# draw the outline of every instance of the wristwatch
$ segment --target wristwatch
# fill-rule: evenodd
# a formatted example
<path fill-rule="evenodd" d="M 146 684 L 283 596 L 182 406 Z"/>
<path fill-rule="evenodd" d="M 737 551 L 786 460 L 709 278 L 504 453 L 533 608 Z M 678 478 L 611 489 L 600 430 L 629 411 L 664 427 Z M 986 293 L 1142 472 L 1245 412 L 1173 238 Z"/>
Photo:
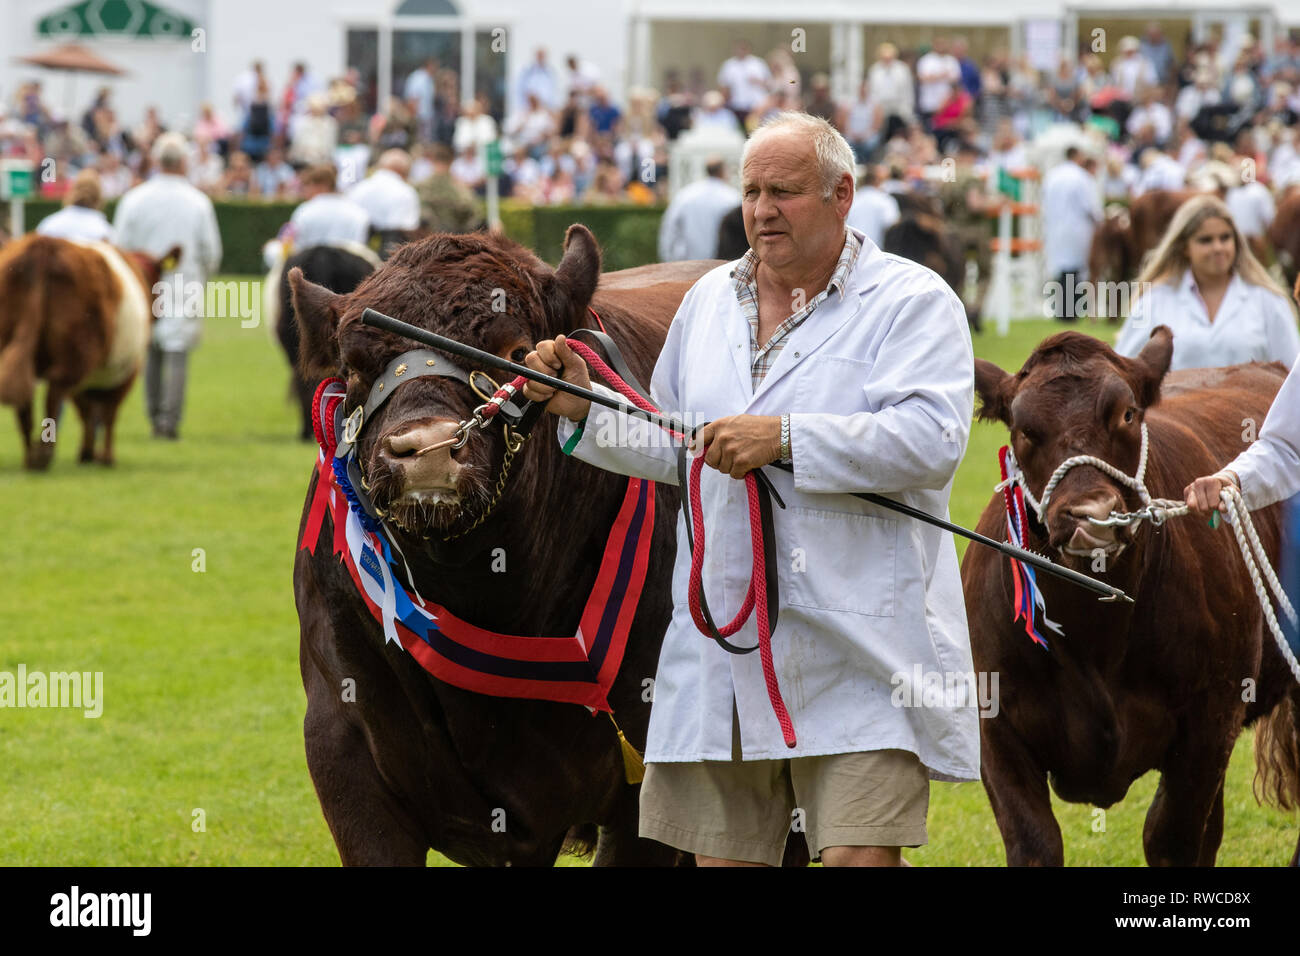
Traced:
<path fill-rule="evenodd" d="M 787 464 L 792 463 L 792 456 L 790 426 L 790 414 L 781 415 L 780 461 Z"/>

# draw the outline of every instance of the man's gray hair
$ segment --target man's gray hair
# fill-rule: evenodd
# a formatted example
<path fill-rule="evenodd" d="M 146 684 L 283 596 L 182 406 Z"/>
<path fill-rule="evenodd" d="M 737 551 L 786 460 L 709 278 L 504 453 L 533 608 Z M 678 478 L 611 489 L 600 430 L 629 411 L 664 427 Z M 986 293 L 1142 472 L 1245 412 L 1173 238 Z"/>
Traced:
<path fill-rule="evenodd" d="M 183 168 L 188 158 L 188 142 L 182 134 L 171 132 L 160 134 L 156 139 L 152 148 L 152 160 L 160 169 L 174 171 Z"/>
<path fill-rule="evenodd" d="M 760 125 L 746 141 L 741 160 L 743 170 L 753 146 L 762 136 L 771 132 L 790 130 L 812 138 L 822 183 L 822 201 L 830 201 L 837 184 L 846 172 L 856 181 L 856 161 L 852 149 L 838 130 L 824 119 L 799 111 L 784 111 L 772 117 Z"/>

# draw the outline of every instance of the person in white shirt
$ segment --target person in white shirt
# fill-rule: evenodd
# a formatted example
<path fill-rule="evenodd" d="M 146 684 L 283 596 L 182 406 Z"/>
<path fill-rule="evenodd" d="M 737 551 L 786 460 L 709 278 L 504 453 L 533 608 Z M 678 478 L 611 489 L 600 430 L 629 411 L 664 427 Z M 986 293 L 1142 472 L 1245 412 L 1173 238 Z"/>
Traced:
<path fill-rule="evenodd" d="M 1098 186 L 1093 175 L 1084 168 L 1084 156 L 1079 148 L 1072 146 L 1066 150 L 1065 161 L 1052 168 L 1044 178 L 1042 189 L 1042 212 L 1046 274 L 1060 283 L 1062 288 L 1068 290 L 1075 283 L 1069 275 L 1086 272 L 1093 231 L 1104 217 Z M 1073 310 L 1066 309 L 1060 319 L 1070 322 Z"/>
<path fill-rule="evenodd" d="M 1140 42 L 1136 37 L 1128 36 L 1121 39 L 1119 47 L 1120 55 L 1110 65 L 1110 73 L 1116 85 L 1123 93 L 1126 98 L 1131 100 L 1136 96 L 1140 87 L 1157 85 L 1158 81 L 1155 69 L 1147 59 L 1140 55 Z"/>
<path fill-rule="evenodd" d="M 658 245 L 660 262 L 716 258 L 717 254 L 717 239 L 722 217 L 742 204 L 740 193 L 727 181 L 725 161 L 713 155 L 707 159 L 705 178 L 690 184 L 679 190 L 668 205 L 660 225 Z"/>
<path fill-rule="evenodd" d="M 1234 171 L 1234 177 L 1239 183 L 1228 190 L 1224 199 L 1239 231 L 1249 245 L 1253 253 L 1261 262 L 1267 261 L 1269 244 L 1267 236 L 1268 230 L 1276 215 L 1276 205 L 1272 194 L 1268 187 L 1256 180 L 1241 181 L 1240 171 Z"/>
<path fill-rule="evenodd" d="M 1145 127 L 1149 127 L 1152 141 L 1162 146 L 1168 143 L 1173 130 L 1173 115 L 1160 99 L 1161 87 L 1144 87 L 1139 95 L 1139 104 L 1130 114 L 1126 123 L 1126 128 L 1130 135 L 1137 136 Z"/>
<path fill-rule="evenodd" d="M 1220 492 L 1231 483 L 1237 486 L 1248 510 L 1253 511 L 1300 494 L 1300 374 L 1298 365 L 1292 368 L 1276 396 L 1255 441 L 1217 474 L 1197 478 L 1184 489 L 1184 501 L 1196 514 L 1207 515 L 1220 506 Z M 1300 547 L 1300 540 L 1292 543 L 1293 550 Z"/>
<path fill-rule="evenodd" d="M 1172 157 L 1153 146 L 1144 150 L 1139 161 L 1141 171 L 1132 190 L 1132 197 L 1136 198 L 1146 192 L 1154 190 L 1180 190 L 1185 187 L 1186 173 L 1182 165 Z"/>
<path fill-rule="evenodd" d="M 960 62 L 948 52 L 949 46 L 947 37 L 936 37 L 933 48 L 918 59 L 916 66 L 917 82 L 917 108 L 927 119 L 941 108 L 947 100 L 953 87 L 961 81 Z"/>
<path fill-rule="evenodd" d="M 1216 196 L 1208 194 L 1188 200 L 1177 210 L 1165 234 L 1138 278 L 1138 296 L 1113 348 L 1118 354 L 1135 357 L 1158 325 L 1166 325 L 1173 331 L 1172 369 L 1222 366 L 1251 361 L 1279 361 L 1290 369 L 1300 352 L 1300 335 L 1292 303 L 1252 253 L 1233 220 L 1227 206 Z"/>
<path fill-rule="evenodd" d="M 529 94 L 526 108 L 518 112 L 506 122 L 505 132 L 515 146 L 523 146 L 535 160 L 544 152 L 547 144 L 556 131 L 556 121 L 551 111 L 545 108 L 534 94 Z M 485 144 L 475 141 L 476 147 Z"/>
<path fill-rule="evenodd" d="M 482 98 L 475 97 L 465 101 L 462 106 L 462 113 L 455 121 L 452 140 L 452 148 L 458 154 L 463 154 L 467 148 L 472 146 L 479 165 L 479 177 L 486 177 L 486 146 L 498 138 L 498 128 L 495 120 L 486 110 Z M 547 102 L 536 94 L 532 94 L 544 110 Z M 526 94 L 523 101 L 525 105 L 530 101 Z"/>
<path fill-rule="evenodd" d="M 85 169 L 78 173 L 68 191 L 64 208 L 42 220 L 37 226 L 36 231 L 40 235 L 69 240 L 89 242 L 98 241 L 115 242 L 115 232 L 100 208 L 102 204 L 102 192 L 98 173 L 92 169 Z"/>
<path fill-rule="evenodd" d="M 594 64 L 579 58 L 577 54 L 570 53 L 566 59 L 568 89 L 569 93 L 576 93 L 576 101 L 579 108 L 584 111 L 590 107 L 592 90 L 600 84 L 600 72 Z"/>
<path fill-rule="evenodd" d="M 1221 101 L 1221 93 L 1215 85 L 1215 73 L 1212 67 L 1202 65 L 1195 70 L 1193 83 L 1186 86 L 1180 91 L 1175 101 L 1175 112 L 1178 118 L 1192 121 L 1203 107 L 1218 105 Z"/>
<path fill-rule="evenodd" d="M 337 174 L 333 165 L 317 165 L 304 170 L 300 177 L 300 185 L 306 200 L 296 207 L 290 219 L 294 249 L 299 250 L 317 245 L 351 243 L 365 244 L 369 240 L 370 222 L 367 212 L 352 200 L 336 192 Z"/>
<path fill-rule="evenodd" d="M 729 130 L 742 131 L 741 123 L 733 112 L 726 107 L 725 97 L 720 91 L 710 90 L 705 93 L 701 100 L 701 104 L 692 113 L 692 128 L 697 130 L 709 126 L 719 126 Z"/>
<path fill-rule="evenodd" d="M 965 312 L 959 298 L 932 271 L 878 249 L 845 223 L 854 193 L 854 158 L 842 136 L 825 120 L 790 111 L 754 131 L 742 156 L 746 256 L 705 273 L 683 298 L 655 367 L 649 390 L 660 409 L 710 418 L 696 434 L 701 516 L 709 537 L 701 576 L 715 614 L 741 607 L 752 564 L 744 486 L 736 479 L 779 460 L 794 470 L 763 469 L 788 507 L 772 510 L 775 553 L 805 548 L 807 569 L 777 561 L 780 605 L 769 664 L 727 652 L 697 630 L 686 597 L 692 557 L 679 515 L 673 590 L 675 611 L 662 643 L 648 733 L 639 834 L 696 854 L 700 865 L 780 864 L 795 808 L 808 808 L 808 848 L 827 865 L 901 866 L 900 848 L 924 843 L 929 779 L 971 780 L 979 778 L 979 721 L 974 701 L 957 695 L 901 708 L 890 690 L 914 671 L 965 672 L 973 668 L 956 555 L 950 534 L 866 505 L 850 492 L 887 492 L 935 515 L 946 514 L 955 471 L 968 441 L 973 397 L 973 362 Z M 679 449 L 639 420 L 530 382 L 524 392 L 559 417 L 556 436 L 567 453 L 609 471 L 678 484 Z M 525 363 L 591 389 L 588 368 L 561 338 L 539 341 Z M 758 625 L 752 618 L 731 638 L 738 646 L 755 646 Z M 779 687 L 793 731 L 783 726 L 768 691 Z"/>
<path fill-rule="evenodd" d="M 145 368 L 145 402 L 155 438 L 177 439 L 186 388 L 188 354 L 199 342 L 203 317 L 200 296 L 191 297 L 188 289 L 204 288 L 207 278 L 221 265 L 222 245 L 212 200 L 188 182 L 186 175 L 188 147 L 184 136 L 165 132 L 154 141 L 151 155 L 158 174 L 123 195 L 116 209 L 114 223 L 119 247 L 142 251 L 161 260 L 176 245 L 183 250 L 175 270 L 160 277 L 159 287 L 187 290 L 179 302 L 175 295 L 161 296 L 154 303 L 155 320 Z M 192 304 L 196 298 L 201 305 L 196 314 Z"/>
<path fill-rule="evenodd" d="M 314 93 L 308 98 L 307 111 L 298 121 L 292 134 L 292 141 L 287 158 L 296 168 L 331 163 L 338 143 L 338 123 L 328 112 L 328 99 L 324 93 Z"/>
<path fill-rule="evenodd" d="M 753 54 L 751 46 L 747 41 L 741 40 L 735 46 L 734 55 L 723 63 L 719 70 L 717 82 L 727 93 L 727 105 L 742 123 L 745 117 L 762 103 L 768 95 L 768 86 L 771 75 L 769 68 L 763 59 Z"/>
<path fill-rule="evenodd" d="M 883 121 L 881 141 L 888 141 L 900 127 L 904 126 L 913 119 L 915 94 L 911 72 L 907 65 L 898 59 L 897 48 L 891 43 L 882 43 L 878 49 L 878 60 L 870 67 L 867 77 L 872 97 L 881 110 Z"/>
<path fill-rule="evenodd" d="M 885 231 L 901 219 L 901 211 L 896 197 L 878 187 L 884 173 L 880 167 L 869 167 L 863 183 L 857 190 L 846 220 L 849 226 L 859 230 L 878 247 L 883 246 Z"/>
<path fill-rule="evenodd" d="M 409 74 L 403 88 L 403 98 L 417 119 L 419 128 L 419 137 L 421 141 L 431 140 L 435 109 L 435 75 L 437 68 L 436 60 L 429 58 L 424 63 Z"/>
<path fill-rule="evenodd" d="M 371 226 L 375 231 L 409 231 L 418 228 L 420 211 L 419 199 L 416 190 L 406 181 L 411 165 L 409 154 L 399 149 L 390 149 L 381 154 L 374 171 L 348 193 L 348 198 L 363 209 L 369 218 Z"/>

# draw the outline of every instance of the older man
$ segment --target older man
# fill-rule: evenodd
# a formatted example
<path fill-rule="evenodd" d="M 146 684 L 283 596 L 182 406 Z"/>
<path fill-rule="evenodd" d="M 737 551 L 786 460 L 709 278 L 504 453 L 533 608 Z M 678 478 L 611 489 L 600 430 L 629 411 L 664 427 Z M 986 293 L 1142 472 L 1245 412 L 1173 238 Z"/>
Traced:
<path fill-rule="evenodd" d="M 420 202 L 417 192 L 407 181 L 411 166 L 410 154 L 400 149 L 388 149 L 380 156 L 374 171 L 347 194 L 349 199 L 365 211 L 374 231 L 409 231 L 419 228 Z"/>
<path fill-rule="evenodd" d="M 167 132 L 156 139 L 151 153 L 159 174 L 126 193 L 117 206 L 114 223 L 118 244 L 124 248 L 141 250 L 160 258 L 177 245 L 183 250 L 175 272 L 161 276 L 160 287 L 182 286 L 187 290 L 183 296 L 162 296 L 154 303 L 155 321 L 145 369 L 146 406 L 155 438 L 177 439 L 186 387 L 188 354 L 199 343 L 203 311 L 192 306 L 203 298 L 189 295 L 189 288 L 203 288 L 209 275 L 218 269 L 222 255 L 222 245 L 212 201 L 186 180 L 188 146 L 184 136 Z"/>
<path fill-rule="evenodd" d="M 700 864 L 777 864 L 792 826 L 805 832 L 811 852 L 829 865 L 899 865 L 901 847 L 925 844 L 929 779 L 972 780 L 979 778 L 976 708 L 960 694 L 923 694 L 920 684 L 971 676 L 972 665 L 955 550 L 949 535 L 860 501 L 851 492 L 885 493 L 934 514 L 945 515 L 954 473 L 966 447 L 973 399 L 973 361 L 964 308 L 932 271 L 888 254 L 844 223 L 855 193 L 852 149 L 828 123 L 804 114 L 785 112 L 755 131 L 742 158 L 743 216 L 751 252 L 704 275 L 687 294 L 671 326 L 650 387 L 658 406 L 708 423 L 695 435 L 705 454 L 700 503 L 708 542 L 702 581 L 716 620 L 730 620 L 743 603 L 752 561 L 745 486 L 736 478 L 778 460 L 792 463 L 794 473 L 767 471 L 786 507 L 774 510 L 774 550 L 781 603 L 772 641 L 774 671 L 798 740 L 789 749 L 770 701 L 758 655 L 732 655 L 696 630 L 687 603 L 690 552 L 679 520 L 673 614 L 661 651 L 648 738 L 639 833 L 696 854 Z M 561 417 L 557 434 L 569 454 L 609 470 L 677 483 L 677 454 L 637 420 L 531 383 L 525 391 Z M 587 369 L 561 338 L 540 342 L 526 360 L 534 370 L 563 369 L 565 379 L 588 386 Z M 751 647 L 758 632 L 752 619 L 730 640 Z"/>

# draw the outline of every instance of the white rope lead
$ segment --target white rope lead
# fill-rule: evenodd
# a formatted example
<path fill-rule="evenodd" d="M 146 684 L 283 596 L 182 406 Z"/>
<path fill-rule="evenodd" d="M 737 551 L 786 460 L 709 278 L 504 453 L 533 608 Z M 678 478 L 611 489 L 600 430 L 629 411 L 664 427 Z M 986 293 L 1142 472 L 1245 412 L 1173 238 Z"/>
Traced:
<path fill-rule="evenodd" d="M 1293 628 L 1297 627 L 1297 613 L 1287 596 L 1265 552 L 1239 490 L 1232 484 L 1221 490 L 1221 500 L 1232 519 L 1232 525 L 1243 560 L 1246 566 L 1269 628 L 1280 651 L 1296 681 L 1300 683 L 1300 665 L 1285 638 L 1275 612 L 1261 581 L 1261 574 L 1267 581 L 1272 592 Z"/>
<path fill-rule="evenodd" d="M 1147 424 L 1141 424 L 1141 443 L 1136 476 L 1130 476 L 1104 460 L 1090 455 L 1074 456 L 1063 461 L 1052 474 L 1045 486 L 1040 501 L 1032 494 L 1012 452 L 1008 449 L 1008 477 L 995 487 L 1000 492 L 1009 484 L 1019 484 L 1025 499 L 1034 509 L 1040 523 L 1046 526 L 1046 510 L 1052 493 L 1069 469 L 1082 465 L 1094 467 L 1135 491 L 1144 506 L 1139 511 L 1124 513 L 1113 512 L 1105 519 L 1088 518 L 1090 523 L 1100 526 L 1131 525 L 1146 520 L 1159 527 L 1169 518 L 1187 515 L 1191 511 L 1184 501 L 1153 498 L 1144 482 L 1149 446 Z M 1221 490 L 1224 512 L 1233 528 L 1240 551 L 1274 640 L 1296 681 L 1300 683 L 1300 665 L 1286 640 L 1261 578 L 1265 580 L 1293 628 L 1300 626 L 1295 609 L 1288 598 L 1267 556 L 1239 490 L 1233 483 Z"/>

